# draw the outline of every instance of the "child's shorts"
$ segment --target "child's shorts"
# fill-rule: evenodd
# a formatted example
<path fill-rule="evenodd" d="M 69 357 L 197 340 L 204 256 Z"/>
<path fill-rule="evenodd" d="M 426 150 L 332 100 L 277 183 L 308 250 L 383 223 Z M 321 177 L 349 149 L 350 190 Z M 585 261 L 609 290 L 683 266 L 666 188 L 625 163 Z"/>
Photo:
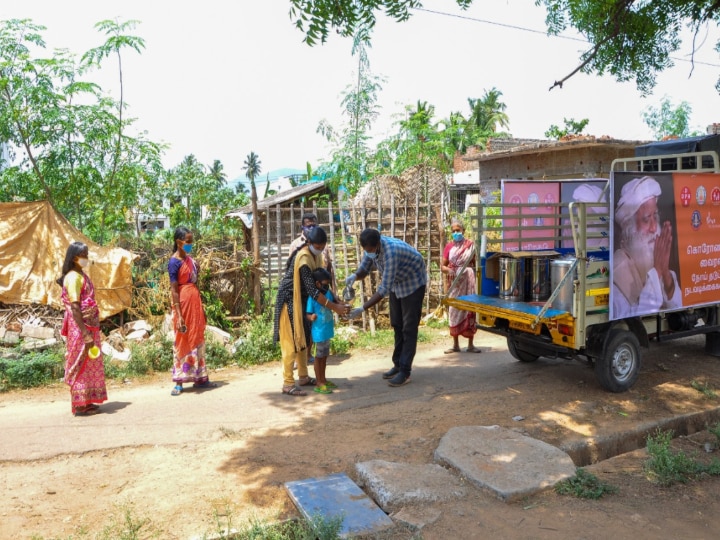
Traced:
<path fill-rule="evenodd" d="M 330 339 L 325 341 L 316 343 L 315 346 L 316 348 L 315 353 L 315 357 L 323 358 L 329 356 L 330 346 Z"/>

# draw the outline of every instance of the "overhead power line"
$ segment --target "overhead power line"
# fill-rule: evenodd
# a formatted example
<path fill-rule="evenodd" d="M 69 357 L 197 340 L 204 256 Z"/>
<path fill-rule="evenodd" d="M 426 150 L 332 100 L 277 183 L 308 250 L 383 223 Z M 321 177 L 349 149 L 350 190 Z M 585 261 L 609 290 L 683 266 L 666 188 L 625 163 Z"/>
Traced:
<path fill-rule="evenodd" d="M 436 15 L 460 19 L 472 22 L 490 25 L 525 32 L 543 35 L 547 37 L 562 39 L 580 42 L 590 45 L 590 42 L 585 39 L 571 36 L 557 35 L 548 35 L 546 31 L 538 30 L 510 24 L 459 14 L 450 13 L 422 8 L 411 8 L 415 11 L 418 11 Z M 715 64 L 708 62 L 675 57 L 669 57 L 674 60 L 691 63 L 695 65 L 701 65 L 718 68 L 720 64 Z"/>

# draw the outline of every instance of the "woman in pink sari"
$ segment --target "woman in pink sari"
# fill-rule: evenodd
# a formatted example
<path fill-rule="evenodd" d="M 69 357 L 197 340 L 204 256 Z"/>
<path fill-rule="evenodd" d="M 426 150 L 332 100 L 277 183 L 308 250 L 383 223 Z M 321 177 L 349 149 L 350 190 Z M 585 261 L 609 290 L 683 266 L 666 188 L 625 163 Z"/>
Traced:
<path fill-rule="evenodd" d="M 210 388 L 218 385 L 209 381 L 206 365 L 205 342 L 206 317 L 197 283 L 198 277 L 198 267 L 190 255 L 193 244 L 193 233 L 185 227 L 178 227 L 174 234 L 174 252 L 168 264 L 168 269 L 171 287 L 171 297 L 175 338 L 173 350 L 173 361 L 172 380 L 176 383 L 170 395 L 177 396 L 183 392 L 183 383 L 193 383 L 193 388 Z"/>
<path fill-rule="evenodd" d="M 441 267 L 441 271 L 446 274 L 448 291 L 448 296 L 452 298 L 468 295 L 476 294 L 477 288 L 475 270 L 475 253 L 474 244 L 471 240 L 464 238 L 464 226 L 460 220 L 453 219 L 451 224 L 452 236 L 452 242 L 446 244 L 443 254 L 443 259 Z M 464 337 L 468 339 L 467 352 L 481 353 L 480 349 L 475 347 L 473 341 L 476 330 L 476 324 L 475 313 L 449 307 L 449 318 L 450 334 L 453 338 L 453 347 L 445 351 L 446 354 L 460 352 L 459 337 Z M 454 281 L 454 287 L 450 289 Z"/>
<path fill-rule="evenodd" d="M 94 288 L 90 278 L 82 271 L 89 266 L 89 250 L 87 245 L 81 242 L 73 242 L 67 250 L 61 276 L 57 282 L 62 288 L 62 300 L 66 310 L 60 334 L 66 338 L 65 372 L 64 382 L 70 386 L 72 413 L 76 416 L 83 416 L 97 413 L 100 404 L 107 400 L 103 360 L 102 354 L 99 350 L 100 344 L 99 310 L 94 296 Z"/>

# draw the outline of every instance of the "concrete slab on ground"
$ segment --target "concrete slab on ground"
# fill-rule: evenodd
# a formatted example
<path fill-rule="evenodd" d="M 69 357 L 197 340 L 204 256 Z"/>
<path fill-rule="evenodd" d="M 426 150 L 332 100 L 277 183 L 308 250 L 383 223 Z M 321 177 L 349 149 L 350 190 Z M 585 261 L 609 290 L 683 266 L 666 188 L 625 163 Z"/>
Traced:
<path fill-rule="evenodd" d="M 576 467 L 569 455 L 557 448 L 544 442 L 498 426 L 467 426 L 451 428 L 440 442 L 435 452 L 435 461 L 453 467 L 463 476 L 479 487 L 490 491 L 504 501 L 513 501 L 549 488 L 559 482 L 575 475 Z"/>
<path fill-rule="evenodd" d="M 460 478 L 438 464 L 428 464 L 418 465 L 414 464 L 390 462 L 382 460 L 373 460 L 356 464 L 356 468 L 359 478 L 359 484 L 367 490 L 382 509 L 388 512 L 397 511 L 403 506 L 409 504 L 424 504 L 449 500 L 465 496 L 467 492 Z"/>

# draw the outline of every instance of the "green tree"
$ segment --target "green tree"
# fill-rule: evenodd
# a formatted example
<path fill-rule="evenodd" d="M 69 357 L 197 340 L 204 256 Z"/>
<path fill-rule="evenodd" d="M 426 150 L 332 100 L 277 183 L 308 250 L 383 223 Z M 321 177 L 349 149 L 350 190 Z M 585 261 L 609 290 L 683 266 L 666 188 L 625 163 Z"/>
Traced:
<path fill-rule="evenodd" d="M 689 126 L 689 119 L 692 112 L 692 108 L 690 104 L 684 101 L 675 107 L 666 95 L 662 99 L 659 107 L 648 106 L 642 114 L 644 121 L 652 131 L 656 140 L 673 137 L 681 138 L 701 134 L 697 132 L 691 132 Z"/>
<path fill-rule="evenodd" d="M 243 170 L 250 181 L 251 189 L 251 200 L 253 220 L 252 225 L 253 259 L 253 294 L 255 306 L 255 311 L 258 315 L 262 312 L 260 272 L 261 265 L 260 256 L 260 241 L 257 200 L 257 193 L 255 179 L 261 172 L 261 162 L 257 154 L 251 151 L 244 162 Z"/>
<path fill-rule="evenodd" d="M 564 118 L 564 127 L 561 128 L 553 124 L 548 129 L 544 134 L 546 138 L 551 139 L 558 140 L 570 134 L 581 134 L 582 132 L 589 122 L 589 119 L 583 119 L 579 122 L 572 118 L 570 119 Z"/>
<path fill-rule="evenodd" d="M 216 159 L 213 163 L 209 168 L 209 174 L 218 189 L 224 188 L 227 184 L 227 177 L 224 171 L 224 166 L 220 160 Z"/>
<path fill-rule="evenodd" d="M 501 100 L 502 92 L 493 87 L 490 91 L 486 91 L 481 99 L 474 99 L 468 98 L 468 104 L 471 110 L 470 116 L 468 120 L 468 126 L 474 131 L 484 135 L 488 132 L 495 133 L 501 128 L 505 128 L 509 127 L 509 118 L 505 112 L 506 106 Z"/>
<path fill-rule="evenodd" d="M 0 183 L 7 188 L 0 196 L 6 199 L 10 194 L 28 200 L 47 199 L 82 230 L 101 243 L 108 239 L 108 230 L 117 233 L 129 229 L 133 220 L 132 210 L 143 206 L 142 194 L 153 191 L 163 147 L 148 140 L 143 135 L 129 136 L 127 130 L 134 120 L 121 114 L 125 104 L 108 98 L 98 85 L 80 78 L 98 67 L 109 51 L 119 56 L 124 43 L 138 43 L 133 37 L 119 34 L 127 26 L 100 27 L 113 34 L 105 44 L 84 56 L 80 62 L 66 50 L 56 50 L 52 57 L 36 57 L 33 53 L 41 53 L 45 46 L 42 33 L 46 28 L 27 20 L 0 21 L 0 140 L 7 141 L 17 152 L 20 159 L 1 173 Z"/>
<path fill-rule="evenodd" d="M 545 7 L 547 11 L 546 22 L 549 34 L 556 36 L 571 26 L 586 38 L 590 45 L 580 56 L 579 65 L 565 77 L 555 82 L 552 87 L 561 86 L 578 72 L 602 75 L 609 72 L 617 81 L 634 81 L 644 96 L 652 91 L 659 73 L 673 65 L 672 54 L 678 51 L 681 44 L 681 32 L 688 26 L 695 37 L 701 36 L 705 28 L 720 24 L 720 3 L 713 0 L 672 0 L 662 1 L 606 0 L 536 0 L 536 5 Z M 357 36 L 368 42 L 375 23 L 377 12 L 383 11 L 394 20 L 401 22 L 409 19 L 411 9 L 423 7 L 421 0 L 290 0 L 290 16 L 297 28 L 305 34 L 304 41 L 310 45 L 326 41 L 331 29 L 344 36 Z M 464 10 L 472 4 L 473 0 L 454 0 Z M 693 54 L 703 41 L 693 39 Z M 715 44 L 715 50 L 720 51 L 720 41 Z M 720 92 L 720 77 L 716 86 Z"/>
<path fill-rule="evenodd" d="M 354 83 L 345 89 L 341 103 L 343 115 L 348 120 L 338 131 L 325 120 L 319 123 L 317 132 L 323 135 L 333 146 L 331 162 L 322 167 L 323 173 L 327 175 L 329 184 L 335 191 L 343 185 L 351 195 L 355 194 L 367 177 L 367 170 L 370 153 L 369 141 L 372 124 L 379 114 L 378 95 L 382 88 L 383 78 L 372 73 L 366 48 L 360 39 L 355 38 L 352 54 L 357 57 L 358 65 Z"/>

